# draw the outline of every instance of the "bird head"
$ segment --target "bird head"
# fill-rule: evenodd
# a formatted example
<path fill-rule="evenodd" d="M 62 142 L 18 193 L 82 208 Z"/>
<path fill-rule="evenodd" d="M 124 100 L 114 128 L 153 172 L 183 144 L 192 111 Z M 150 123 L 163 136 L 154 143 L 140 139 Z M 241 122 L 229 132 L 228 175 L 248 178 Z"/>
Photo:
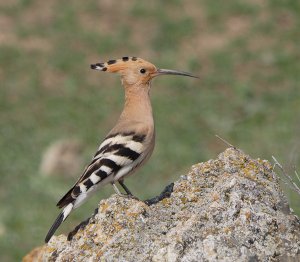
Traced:
<path fill-rule="evenodd" d="M 129 86 L 136 85 L 148 85 L 153 78 L 157 76 L 164 75 L 178 75 L 191 77 L 198 78 L 198 77 L 186 72 L 174 70 L 166 69 L 160 69 L 156 68 L 156 66 L 151 63 L 140 58 L 134 57 L 124 57 L 117 60 L 109 60 L 108 62 L 102 63 L 91 64 L 91 68 L 97 70 L 108 72 L 117 73 L 121 74 L 122 80 L 124 84 Z"/>

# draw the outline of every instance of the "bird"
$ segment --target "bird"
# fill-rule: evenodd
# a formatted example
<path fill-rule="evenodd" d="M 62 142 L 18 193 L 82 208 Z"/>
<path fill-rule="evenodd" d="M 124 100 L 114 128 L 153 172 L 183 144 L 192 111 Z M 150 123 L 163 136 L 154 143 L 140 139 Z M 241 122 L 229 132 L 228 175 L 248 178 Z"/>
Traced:
<path fill-rule="evenodd" d="M 68 217 L 72 210 L 77 208 L 81 205 L 94 193 L 100 188 L 108 184 L 112 185 L 117 195 L 126 196 L 134 196 L 124 183 L 124 179 L 136 172 L 141 166 L 145 164 L 152 154 L 155 144 L 155 129 L 150 98 L 151 80 L 157 76 L 166 75 L 175 75 L 200 78 L 187 72 L 167 69 L 159 69 L 153 64 L 141 58 L 125 56 L 124 57 L 103 62 L 91 64 L 90 68 L 104 72 L 117 73 L 121 76 L 121 82 L 125 91 L 125 101 L 123 110 L 116 124 L 107 135 L 101 143 L 91 161 L 84 170 L 81 176 L 69 191 L 61 198 L 57 204 L 58 208 L 63 208 L 44 239 L 47 244 L 60 225 Z M 124 190 L 127 194 L 122 194 L 116 185 L 117 182 Z"/>

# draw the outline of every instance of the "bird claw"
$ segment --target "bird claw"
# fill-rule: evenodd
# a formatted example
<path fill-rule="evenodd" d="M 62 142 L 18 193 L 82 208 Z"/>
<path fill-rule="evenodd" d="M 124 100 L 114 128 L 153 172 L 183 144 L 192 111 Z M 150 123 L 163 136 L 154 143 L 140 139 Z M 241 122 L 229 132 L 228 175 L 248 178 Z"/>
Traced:
<path fill-rule="evenodd" d="M 130 199 L 134 199 L 140 201 L 139 198 L 138 198 L 135 196 L 131 194 L 127 194 L 119 193 L 121 194 L 116 194 L 118 195 L 125 198 Z"/>
<path fill-rule="evenodd" d="M 127 197 L 135 200 L 140 201 L 139 198 L 131 194 L 127 194 Z"/>

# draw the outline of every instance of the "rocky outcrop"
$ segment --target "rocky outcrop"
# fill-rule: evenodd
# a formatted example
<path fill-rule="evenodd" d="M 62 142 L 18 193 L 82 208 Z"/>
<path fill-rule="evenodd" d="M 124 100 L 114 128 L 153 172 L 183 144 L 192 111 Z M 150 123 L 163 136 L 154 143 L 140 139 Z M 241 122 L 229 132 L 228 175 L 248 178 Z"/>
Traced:
<path fill-rule="evenodd" d="M 300 220 L 292 214 L 279 186 L 277 178 L 273 171 L 271 164 L 267 160 L 252 159 L 241 151 L 233 148 L 229 148 L 218 156 L 217 160 L 212 160 L 192 166 L 191 171 L 169 186 L 161 196 L 145 202 L 140 201 L 115 195 L 99 202 L 98 212 L 69 235 L 70 241 L 63 235 L 53 237 L 49 244 L 35 249 L 25 257 L 23 261 L 300 261 Z"/>

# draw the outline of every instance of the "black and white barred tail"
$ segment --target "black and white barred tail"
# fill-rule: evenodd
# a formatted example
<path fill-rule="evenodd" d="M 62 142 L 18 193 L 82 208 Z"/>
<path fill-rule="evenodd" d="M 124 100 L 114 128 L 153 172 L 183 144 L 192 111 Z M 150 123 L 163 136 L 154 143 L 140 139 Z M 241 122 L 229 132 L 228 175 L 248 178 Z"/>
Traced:
<path fill-rule="evenodd" d="M 61 224 L 64 220 L 65 221 L 68 216 L 71 212 L 73 208 L 74 205 L 71 203 L 66 206 L 56 219 L 55 221 L 49 230 L 45 238 L 45 241 L 47 244 L 57 229 Z"/>
<path fill-rule="evenodd" d="M 86 201 L 92 193 L 96 192 L 99 187 L 121 180 L 127 175 L 133 172 L 137 166 L 141 164 L 147 156 L 147 154 L 142 154 L 143 150 L 143 143 L 146 136 L 143 134 L 137 134 L 134 132 L 125 132 L 123 133 L 111 134 L 102 142 L 90 164 L 86 168 L 83 174 L 73 187 L 71 188 L 57 204 L 57 207 L 64 208 L 51 227 L 46 237 L 45 241 L 48 242 L 59 226 L 68 216 L 72 210 L 78 207 Z"/>

